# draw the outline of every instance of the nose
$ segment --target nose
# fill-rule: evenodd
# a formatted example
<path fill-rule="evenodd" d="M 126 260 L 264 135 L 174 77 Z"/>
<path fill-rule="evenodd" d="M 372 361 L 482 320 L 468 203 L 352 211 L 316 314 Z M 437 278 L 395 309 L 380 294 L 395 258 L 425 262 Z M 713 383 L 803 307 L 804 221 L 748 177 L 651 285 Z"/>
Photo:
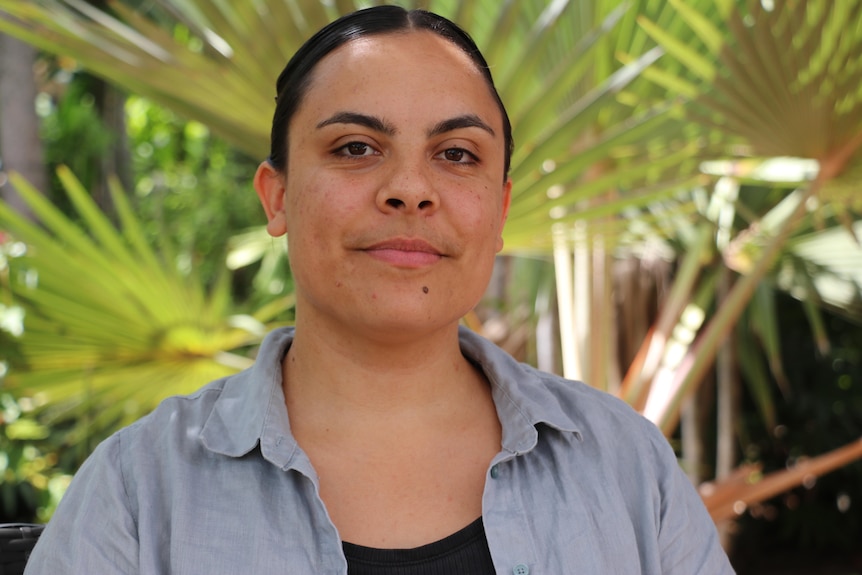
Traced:
<path fill-rule="evenodd" d="M 393 165 L 391 171 L 378 191 L 377 198 L 378 207 L 381 211 L 388 212 L 421 213 L 427 215 L 436 210 L 439 205 L 440 201 L 429 166 L 423 165 L 423 162 L 411 162 L 403 161 Z"/>

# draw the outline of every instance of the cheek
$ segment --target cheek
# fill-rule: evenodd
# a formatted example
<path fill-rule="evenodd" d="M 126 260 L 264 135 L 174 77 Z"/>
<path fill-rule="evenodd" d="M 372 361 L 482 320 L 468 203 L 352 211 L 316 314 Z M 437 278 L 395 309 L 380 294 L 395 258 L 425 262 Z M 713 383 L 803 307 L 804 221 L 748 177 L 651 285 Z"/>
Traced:
<path fill-rule="evenodd" d="M 301 231 L 305 235 L 323 235 L 328 230 L 332 233 L 333 227 L 321 227 L 324 223 L 330 226 L 339 220 L 339 212 L 344 210 L 346 196 L 338 191 L 343 188 L 325 180 L 312 180 L 297 178 L 288 189 L 286 207 L 288 220 L 296 231 L 294 235 Z"/>
<path fill-rule="evenodd" d="M 480 192 L 472 191 L 462 195 L 457 209 L 461 217 L 464 228 L 472 231 L 472 235 L 487 237 L 496 242 L 501 230 L 502 208 L 499 200 L 494 193 L 494 190 L 486 188 Z"/>

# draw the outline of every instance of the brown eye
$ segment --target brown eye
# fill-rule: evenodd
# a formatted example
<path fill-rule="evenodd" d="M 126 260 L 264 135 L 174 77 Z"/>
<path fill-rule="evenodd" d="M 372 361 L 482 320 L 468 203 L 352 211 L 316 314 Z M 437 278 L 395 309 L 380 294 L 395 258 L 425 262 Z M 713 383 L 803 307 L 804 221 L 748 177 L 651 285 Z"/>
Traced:
<path fill-rule="evenodd" d="M 473 164 L 477 162 L 477 158 L 469 152 L 461 148 L 450 148 L 443 151 L 440 155 L 447 161 L 460 164 Z"/>
<path fill-rule="evenodd" d="M 333 151 L 334 155 L 346 158 L 352 158 L 356 159 L 379 155 L 379 153 L 371 144 L 361 141 L 352 141 L 342 145 Z"/>
<path fill-rule="evenodd" d="M 368 145 L 360 142 L 353 142 L 346 145 L 345 149 L 348 154 L 358 156 L 366 155 L 368 151 Z"/>

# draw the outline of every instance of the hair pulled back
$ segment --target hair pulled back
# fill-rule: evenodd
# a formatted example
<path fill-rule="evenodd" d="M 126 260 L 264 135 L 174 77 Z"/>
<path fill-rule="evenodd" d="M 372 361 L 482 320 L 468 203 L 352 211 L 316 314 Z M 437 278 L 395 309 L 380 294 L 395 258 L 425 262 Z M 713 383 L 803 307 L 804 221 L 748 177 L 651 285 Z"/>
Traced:
<path fill-rule="evenodd" d="M 302 45 L 289 61 L 276 81 L 276 107 L 272 123 L 270 162 L 272 166 L 281 172 L 285 171 L 288 159 L 288 130 L 290 121 L 302 102 L 311 80 L 311 73 L 322 58 L 339 47 L 355 39 L 375 35 L 413 30 L 426 30 L 436 34 L 453 43 L 469 56 L 485 79 L 502 115 L 505 147 L 504 154 L 504 180 L 508 173 L 513 146 L 511 125 L 505 108 L 495 86 L 487 63 L 473 40 L 465 31 L 449 20 L 436 14 L 422 10 L 406 10 L 397 6 L 378 6 L 357 11 L 339 18 L 321 29 Z"/>

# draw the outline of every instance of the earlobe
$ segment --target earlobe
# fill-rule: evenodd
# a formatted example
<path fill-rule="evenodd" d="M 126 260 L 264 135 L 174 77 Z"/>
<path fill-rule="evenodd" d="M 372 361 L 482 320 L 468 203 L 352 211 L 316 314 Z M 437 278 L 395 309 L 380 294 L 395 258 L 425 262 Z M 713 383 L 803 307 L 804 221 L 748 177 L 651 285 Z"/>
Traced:
<path fill-rule="evenodd" d="M 266 160 L 260 164 L 254 177 L 254 187 L 257 193 L 268 220 L 267 231 L 271 236 L 276 237 L 284 235 L 287 231 L 284 209 L 286 189 L 285 188 L 285 177 Z"/>
<path fill-rule="evenodd" d="M 504 243 L 502 235 L 502 232 L 506 222 L 511 201 L 511 195 L 512 183 L 511 179 L 507 179 L 503 187 L 502 194 L 502 203 L 500 227 L 499 228 L 500 234 L 496 241 L 496 252 L 499 253 L 503 248 Z"/>

